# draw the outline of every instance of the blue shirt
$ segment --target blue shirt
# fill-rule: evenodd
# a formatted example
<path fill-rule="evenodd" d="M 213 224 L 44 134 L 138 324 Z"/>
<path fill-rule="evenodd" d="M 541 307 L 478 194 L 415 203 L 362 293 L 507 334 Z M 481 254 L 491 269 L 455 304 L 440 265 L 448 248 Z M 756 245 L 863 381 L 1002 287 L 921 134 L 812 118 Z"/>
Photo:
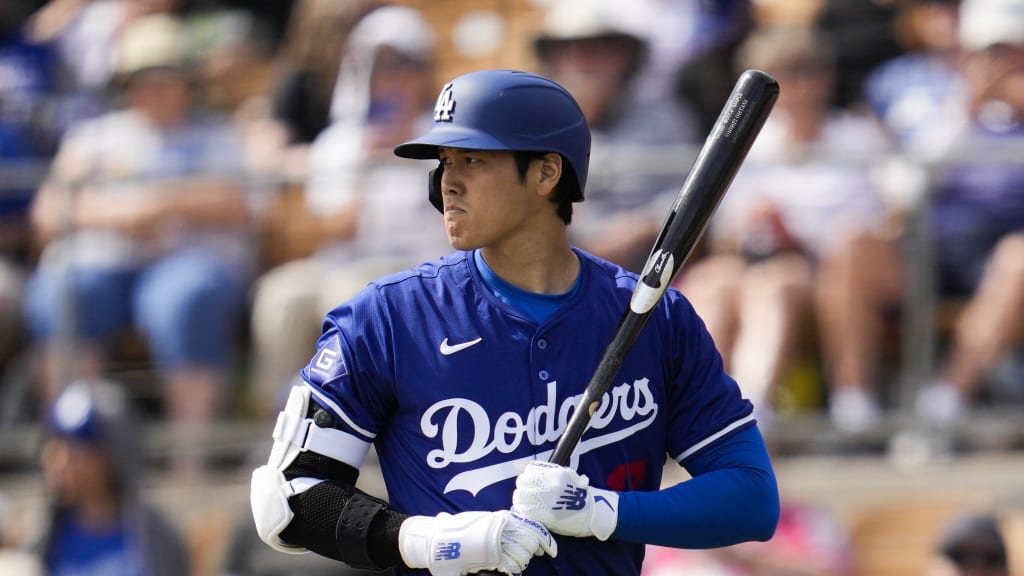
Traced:
<path fill-rule="evenodd" d="M 78 523 L 74 517 L 69 515 L 64 517 L 66 521 L 59 524 L 55 529 L 53 544 L 45 561 L 49 576 L 142 576 L 143 572 L 139 564 L 139 560 L 133 549 L 129 545 L 128 536 L 122 524 L 101 532 L 88 531 Z"/>
<path fill-rule="evenodd" d="M 578 288 L 568 301 L 539 324 L 494 295 L 483 280 L 469 253 L 458 253 L 376 282 L 327 315 L 314 357 L 302 372 L 318 403 L 333 412 L 348 435 L 345 462 L 358 468 L 374 443 L 393 507 L 409 514 L 509 509 L 515 477 L 531 459 L 548 459 L 614 331 L 637 282 L 637 275 L 578 250 L 581 266 Z M 741 398 L 737 384 L 726 374 L 712 340 L 688 301 L 677 291 L 669 289 L 657 305 L 573 455 L 570 465 L 589 477 L 594 486 L 622 491 L 658 491 L 666 455 L 682 463 L 755 424 L 750 403 Z M 527 574 L 639 574 L 644 544 L 617 540 L 560 538 L 558 558 L 539 557 L 530 563 Z"/>
<path fill-rule="evenodd" d="M 483 282 L 495 297 L 511 307 L 525 314 L 535 322 L 539 324 L 569 301 L 579 288 L 579 275 L 570 290 L 562 294 L 541 294 L 525 291 L 505 281 L 495 274 L 486 263 L 480 251 L 473 251 L 473 260 Z"/>

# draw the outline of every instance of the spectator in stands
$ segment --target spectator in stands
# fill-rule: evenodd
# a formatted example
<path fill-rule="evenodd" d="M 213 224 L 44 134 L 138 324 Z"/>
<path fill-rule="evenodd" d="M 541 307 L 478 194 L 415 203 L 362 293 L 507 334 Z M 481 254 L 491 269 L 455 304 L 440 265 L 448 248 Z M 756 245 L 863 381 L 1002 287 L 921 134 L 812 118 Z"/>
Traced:
<path fill-rule="evenodd" d="M 200 8 L 204 7 L 234 12 L 240 9 L 243 10 L 268 26 L 267 30 L 268 38 L 272 45 L 278 46 L 281 42 L 298 0 L 188 0 L 187 5 Z"/>
<path fill-rule="evenodd" d="M 0 183 L 0 370 L 6 367 L 8 361 L 21 351 L 23 338 L 22 305 L 25 278 L 29 264 L 28 247 L 28 208 L 33 190 L 29 184 L 36 169 L 43 160 L 28 151 L 21 139 L 0 120 L 0 171 L 10 176 Z"/>
<path fill-rule="evenodd" d="M 684 102 L 691 103 L 698 119 L 700 135 L 710 133 L 725 101 L 742 71 L 738 67 L 736 55 L 743 42 L 756 25 L 752 0 L 723 0 L 699 5 L 688 0 L 674 2 L 680 5 L 699 6 L 689 44 L 692 51 L 687 57 L 676 62 L 673 80 L 673 88 L 677 98 Z"/>
<path fill-rule="evenodd" d="M 21 155 L 47 155 L 52 152 L 54 136 L 51 122 L 47 117 L 54 103 L 59 71 L 54 51 L 47 46 L 28 37 L 23 31 L 27 17 L 24 5 L 16 2 L 0 2 L 0 125 L 3 131 L 0 144 L 6 153 L 10 152 L 12 139 L 16 140 Z"/>
<path fill-rule="evenodd" d="M 53 0 L 46 3 L 32 15 L 25 28 L 27 38 L 32 42 L 52 47 L 58 61 L 61 81 L 55 88 L 58 92 L 58 99 L 47 113 L 51 131 L 59 138 L 69 126 L 79 121 L 95 117 L 109 110 L 112 104 L 108 90 L 109 83 L 114 76 L 120 35 L 132 21 L 150 14 L 179 13 L 183 8 L 184 0 Z"/>
<path fill-rule="evenodd" d="M 930 128 L 905 143 L 909 150 L 936 166 L 927 209 L 935 262 L 938 298 L 964 302 L 934 382 L 921 390 L 914 405 L 920 417 L 933 426 L 948 427 L 957 421 L 968 403 L 973 403 L 988 377 L 1003 360 L 1012 361 L 1014 345 L 1024 339 L 1024 193 L 1024 165 L 1021 161 L 1024 138 L 1024 0 L 966 0 L 961 8 L 959 32 L 963 55 L 964 99 L 948 115 L 931 119 Z M 901 300 L 903 285 L 902 256 L 894 243 L 861 237 L 847 244 L 836 262 L 835 277 L 855 276 L 859 281 L 846 292 L 832 290 L 828 304 L 832 326 L 834 356 L 849 381 L 873 385 L 872 371 L 878 362 L 877 346 L 887 313 Z"/>
<path fill-rule="evenodd" d="M 880 64 L 900 54 L 904 50 L 897 41 L 894 24 L 898 9 L 902 2 L 887 2 L 875 0 L 820 0 L 814 20 L 814 25 L 818 33 L 829 38 L 833 46 L 836 62 L 836 84 L 831 105 L 840 108 L 858 108 L 863 105 L 863 84 L 870 71 Z"/>
<path fill-rule="evenodd" d="M 580 207 L 570 231 L 575 245 L 637 271 L 641 268 L 672 201 L 685 176 L 685 153 L 704 136 L 696 134 L 696 122 L 667 91 L 642 91 L 636 82 L 646 65 L 648 46 L 647 32 L 658 15 L 647 1 L 625 3 L 614 0 L 558 0 L 549 7 L 533 46 L 543 74 L 567 88 L 580 105 L 592 131 L 591 169 L 586 205 Z"/>
<path fill-rule="evenodd" d="M 711 224 L 707 257 L 695 262 L 680 278 L 680 286 L 704 319 L 728 367 L 763 417 L 770 417 L 774 394 L 796 359 L 815 358 L 815 350 L 805 350 L 813 321 L 814 290 L 819 282 L 815 267 L 830 256 L 843 235 L 879 228 L 885 219 L 885 206 L 867 168 L 888 145 L 884 134 L 871 118 L 836 111 L 829 106 L 835 71 L 829 43 L 806 27 L 774 27 L 757 29 L 740 49 L 741 67 L 763 69 L 777 78 L 781 87 L 780 98 Z M 835 389 L 840 403 L 845 390 Z"/>
<path fill-rule="evenodd" d="M 52 500 L 45 529 L 37 548 L 48 576 L 182 576 L 189 573 L 189 557 L 176 527 L 142 495 L 140 482 L 144 464 L 139 435 L 128 398 L 113 384 L 79 381 L 69 385 L 47 411 L 48 438 L 41 451 L 42 475 Z"/>
<path fill-rule="evenodd" d="M 901 141 L 912 139 L 917 131 L 934 122 L 936 115 L 952 102 L 962 88 L 958 61 L 960 57 L 960 44 L 957 30 L 959 19 L 960 0 L 915 0 L 901 5 L 896 18 L 899 23 L 896 36 L 904 52 L 880 64 L 867 75 L 864 85 L 864 98 L 869 107 L 881 120 L 895 138 Z"/>
<path fill-rule="evenodd" d="M 249 226 L 253 204 L 248 196 L 237 139 L 224 120 L 198 111 L 191 100 L 187 48 L 179 20 L 164 14 L 136 20 L 122 35 L 118 71 L 126 107 L 74 127 L 64 138 L 48 179 L 38 193 L 32 208 L 32 221 L 43 248 L 37 272 L 31 277 L 26 308 L 30 328 L 40 351 L 41 394 L 45 401 L 75 373 L 92 379 L 103 375 L 105 354 L 113 338 L 130 326 L 140 331 L 164 380 L 167 410 L 182 446 L 198 451 L 224 396 L 239 320 L 252 272 Z M 75 358 L 55 353 L 55 344 L 79 336 Z M 183 472 L 199 470 L 199 456 L 195 454 L 181 460 Z M 59 362 L 78 363 L 72 368 Z M 54 371 L 63 365 L 65 374 Z"/>
<path fill-rule="evenodd" d="M 1011 573 L 1008 560 L 1008 551 L 1002 531 L 996 518 L 989 515 L 964 514 L 955 518 L 945 526 L 942 534 L 924 576 L 1009 576 Z"/>
<path fill-rule="evenodd" d="M 260 124 L 248 139 L 257 170 L 291 181 L 301 182 L 307 175 L 309 146 L 330 123 L 333 116 L 342 111 L 336 110 L 331 98 L 337 91 L 338 74 L 347 36 L 357 21 L 379 3 L 375 0 L 298 0 L 293 7 L 282 44 L 278 51 L 278 63 L 270 96 L 270 117 Z"/>
<path fill-rule="evenodd" d="M 0 1 L 0 173 L 4 174 L 0 182 L 0 369 L 9 368 L 7 362 L 23 350 L 22 304 L 25 278 L 30 263 L 28 209 L 33 195 L 43 178 L 57 141 L 59 129 L 55 117 L 61 72 L 56 50 L 25 33 L 32 11 L 30 2 Z M 5 379 L 0 385 L 16 385 Z"/>
<path fill-rule="evenodd" d="M 975 159 L 994 160 L 1000 151 L 1010 151 L 1004 160 L 951 167 L 938 181 L 931 211 L 941 296 L 968 299 L 957 319 L 952 344 L 933 385 L 923 389 L 917 405 L 921 415 L 933 422 L 947 422 L 959 415 L 963 403 L 973 400 L 998 362 L 1011 356 L 1015 345 L 1024 341 L 1024 165 L 1021 161 L 1024 156 L 1024 0 L 965 0 L 961 20 L 961 41 L 966 52 L 964 72 L 967 89 L 967 124 L 953 137 L 944 157 L 955 162 L 973 153 Z"/>
<path fill-rule="evenodd" d="M 395 158 L 390 150 L 430 124 L 435 92 L 433 73 L 434 33 L 420 13 L 410 8 L 383 5 L 364 17 L 350 33 L 337 88 L 344 93 L 346 112 L 314 141 L 310 155 L 309 177 L 305 189 L 306 208 L 313 218 L 308 225 L 322 232 L 321 242 L 314 256 L 287 263 L 266 273 L 257 283 L 252 320 L 258 392 L 266 409 L 278 409 L 275 398 L 308 359 L 306 343 L 316 339 L 323 315 L 347 295 L 353 295 L 373 278 L 414 264 L 449 247 L 442 228 L 424 224 L 441 217 L 422 194 L 426 189 L 425 175 L 419 163 Z"/>
<path fill-rule="evenodd" d="M 270 78 L 275 55 L 269 23 L 263 21 L 253 12 L 239 8 L 226 8 L 213 5 L 192 11 L 186 17 L 185 24 L 197 70 L 196 75 L 203 88 L 203 104 L 212 109 L 234 115 L 242 126 L 263 112 L 270 87 Z"/>

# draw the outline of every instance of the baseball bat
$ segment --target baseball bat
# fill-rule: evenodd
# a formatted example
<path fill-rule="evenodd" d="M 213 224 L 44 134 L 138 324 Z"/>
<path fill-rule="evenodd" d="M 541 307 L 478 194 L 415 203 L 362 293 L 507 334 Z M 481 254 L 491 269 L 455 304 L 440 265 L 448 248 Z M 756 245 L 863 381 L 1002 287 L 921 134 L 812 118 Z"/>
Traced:
<path fill-rule="evenodd" d="M 778 97 L 779 85 L 775 79 L 760 70 L 746 70 L 739 77 L 716 122 L 696 158 L 657 237 L 626 309 L 620 319 L 613 337 L 603 353 L 598 365 L 552 454 L 548 461 L 564 466 L 569 464 L 571 455 L 586 429 L 603 396 L 640 333 L 653 309 L 691 253 L 743 161 Z M 500 576 L 497 572 L 485 571 L 481 576 Z"/>
<path fill-rule="evenodd" d="M 779 85 L 774 78 L 761 70 L 746 70 L 740 76 L 693 164 L 657 237 L 626 309 L 621 317 L 614 334 L 550 458 L 550 462 L 565 466 L 587 427 L 602 398 L 636 340 L 655 306 L 689 256 L 740 167 L 769 114 L 779 94 Z"/>

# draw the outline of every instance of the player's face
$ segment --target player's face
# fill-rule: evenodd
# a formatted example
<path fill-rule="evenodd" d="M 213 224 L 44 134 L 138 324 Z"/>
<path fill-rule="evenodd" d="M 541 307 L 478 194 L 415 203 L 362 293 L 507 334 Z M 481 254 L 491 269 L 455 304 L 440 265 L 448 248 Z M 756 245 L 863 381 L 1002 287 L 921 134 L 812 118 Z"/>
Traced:
<path fill-rule="evenodd" d="M 539 169 L 536 163 L 532 164 L 525 179 L 521 179 L 512 153 L 505 151 L 482 151 L 448 148 L 440 148 L 440 160 L 444 168 L 441 184 L 446 232 L 450 243 L 456 250 L 467 250 L 496 245 L 527 234 L 536 214 L 542 209 L 552 210 L 547 200 L 539 195 L 536 174 Z"/>

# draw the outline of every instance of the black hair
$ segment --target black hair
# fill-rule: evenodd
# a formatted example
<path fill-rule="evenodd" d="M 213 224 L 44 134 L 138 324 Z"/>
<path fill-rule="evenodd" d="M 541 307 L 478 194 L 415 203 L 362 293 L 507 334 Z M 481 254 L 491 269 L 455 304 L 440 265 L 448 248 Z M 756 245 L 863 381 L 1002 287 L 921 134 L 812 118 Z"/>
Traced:
<path fill-rule="evenodd" d="M 572 205 L 573 191 L 579 188 L 575 173 L 567 159 L 562 155 L 562 175 L 560 180 L 556 185 L 550 200 L 557 205 L 557 213 L 560 219 L 567 225 L 571 223 L 573 210 Z M 543 158 L 548 152 L 528 151 L 512 151 L 520 177 L 520 182 L 524 182 L 530 163 Z"/>

